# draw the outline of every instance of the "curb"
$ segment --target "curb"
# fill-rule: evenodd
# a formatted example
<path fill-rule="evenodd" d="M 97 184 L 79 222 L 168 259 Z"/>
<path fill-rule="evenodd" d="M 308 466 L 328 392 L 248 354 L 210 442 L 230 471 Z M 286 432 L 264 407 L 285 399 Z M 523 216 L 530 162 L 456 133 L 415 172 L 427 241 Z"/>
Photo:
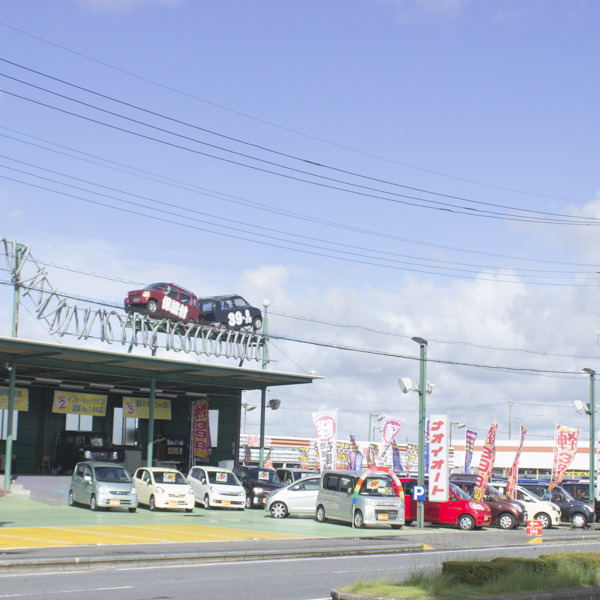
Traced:
<path fill-rule="evenodd" d="M 492 598 L 476 598 L 471 600 L 596 600 L 600 599 L 600 587 L 595 586 L 586 588 L 575 588 L 567 590 L 560 590 L 540 592 L 532 592 L 524 594 L 505 596 L 495 596 Z M 385 597 L 351 593 L 336 588 L 331 591 L 331 596 L 332 600 L 417 600 L 412 598 Z"/>
<path fill-rule="evenodd" d="M 344 548 L 335 547 L 308 549 L 239 551 L 192 553 L 137 554 L 113 556 L 96 556 L 0 560 L 0 573 L 27 571 L 33 570 L 40 571 L 61 571 L 77 569 L 83 570 L 104 569 L 116 566 L 145 566 L 163 564 L 180 564 L 238 562 L 260 560 L 270 560 L 330 556 L 347 556 L 385 554 L 393 554 L 411 552 L 421 552 L 425 549 L 421 543 L 416 545 L 388 546 L 371 546 Z"/>

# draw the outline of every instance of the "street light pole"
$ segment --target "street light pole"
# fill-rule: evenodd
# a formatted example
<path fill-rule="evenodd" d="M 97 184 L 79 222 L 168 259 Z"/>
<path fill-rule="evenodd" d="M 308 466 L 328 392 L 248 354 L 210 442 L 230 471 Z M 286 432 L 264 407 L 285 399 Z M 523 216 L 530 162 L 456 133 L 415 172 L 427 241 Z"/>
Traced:
<path fill-rule="evenodd" d="M 260 408 L 261 412 L 260 419 L 260 436 L 259 459 L 259 467 L 263 467 L 264 459 L 265 418 L 266 400 L 266 384 L 261 389 L 261 401 Z M 267 355 L 268 351 L 267 346 L 268 326 L 267 315 L 267 309 L 270 303 L 269 299 L 264 299 L 263 302 L 264 311 L 263 324 L 263 335 L 262 358 L 262 369 L 266 370 L 268 361 L 267 360 Z"/>
<path fill-rule="evenodd" d="M 595 416 L 595 371 L 589 368 L 584 368 L 583 371 L 590 375 L 590 426 L 589 437 L 590 441 L 589 454 L 589 501 L 594 507 L 595 499 Z"/>
<path fill-rule="evenodd" d="M 426 408 L 425 404 L 426 392 L 426 374 L 427 346 L 428 342 L 424 338 L 414 337 L 411 339 L 420 345 L 420 364 L 419 387 L 418 391 L 419 397 L 419 418 L 418 441 L 418 485 L 423 487 L 425 480 L 425 448 Z M 424 525 L 424 502 L 421 500 L 417 502 L 417 527 L 422 529 Z"/>

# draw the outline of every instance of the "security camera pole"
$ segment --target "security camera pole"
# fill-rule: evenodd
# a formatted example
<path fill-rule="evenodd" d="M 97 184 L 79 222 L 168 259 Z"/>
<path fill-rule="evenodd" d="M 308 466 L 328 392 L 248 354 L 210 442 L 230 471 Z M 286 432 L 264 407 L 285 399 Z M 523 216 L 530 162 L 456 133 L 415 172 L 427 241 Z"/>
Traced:
<path fill-rule="evenodd" d="M 419 387 L 418 391 L 419 397 L 419 418 L 418 441 L 418 485 L 424 487 L 425 465 L 425 438 L 426 416 L 425 397 L 426 399 L 426 374 L 427 346 L 428 342 L 422 338 L 414 337 L 411 339 L 420 345 L 420 366 Z M 422 529 L 424 525 L 424 502 L 420 499 L 417 504 L 417 528 Z"/>

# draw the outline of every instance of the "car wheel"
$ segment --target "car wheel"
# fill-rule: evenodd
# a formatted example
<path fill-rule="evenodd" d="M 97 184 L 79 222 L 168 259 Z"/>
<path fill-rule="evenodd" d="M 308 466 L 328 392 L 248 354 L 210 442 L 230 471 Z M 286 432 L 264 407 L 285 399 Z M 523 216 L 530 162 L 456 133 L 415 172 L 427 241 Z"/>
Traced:
<path fill-rule="evenodd" d="M 501 529 L 509 530 L 515 528 L 516 524 L 516 520 L 511 514 L 507 513 L 502 513 L 498 518 L 498 524 Z"/>
<path fill-rule="evenodd" d="M 209 509 L 210 508 L 210 504 L 209 495 L 207 494 L 205 494 L 203 501 L 203 506 L 205 509 Z"/>
<path fill-rule="evenodd" d="M 544 513 L 540 513 L 536 515 L 535 515 L 534 519 L 540 521 L 543 529 L 547 529 L 551 528 L 552 524 L 551 520 L 548 514 Z"/>
<path fill-rule="evenodd" d="M 259 330 L 262 328 L 263 322 L 261 317 L 258 316 L 253 319 L 252 326 L 255 331 Z"/>
<path fill-rule="evenodd" d="M 75 502 L 73 490 L 70 490 L 69 493 L 68 498 L 68 502 L 69 506 L 75 506 L 76 503 Z"/>
<path fill-rule="evenodd" d="M 460 516 L 457 522 L 457 527 L 461 530 L 466 531 L 473 530 L 476 524 L 474 519 L 471 515 L 465 514 Z"/>
<path fill-rule="evenodd" d="M 135 507 L 132 507 L 128 508 L 128 510 L 130 513 L 135 513 L 137 509 Z"/>
<path fill-rule="evenodd" d="M 360 510 L 356 510 L 354 514 L 353 520 L 353 524 L 355 528 L 359 529 L 363 527 L 364 525 L 364 520 L 362 512 Z"/>
<path fill-rule="evenodd" d="M 155 511 L 156 509 L 155 499 L 153 495 L 152 495 L 149 500 L 149 510 L 151 511 Z"/>
<path fill-rule="evenodd" d="M 93 493 L 90 499 L 90 509 L 93 511 L 99 510 L 98 509 L 96 497 Z"/>
<path fill-rule="evenodd" d="M 270 512 L 273 518 L 284 518 L 288 516 L 288 510 L 286 504 L 280 501 L 277 501 L 272 504 L 270 508 Z"/>
<path fill-rule="evenodd" d="M 147 312 L 151 314 L 155 314 L 157 312 L 158 308 L 158 303 L 155 299 L 151 299 L 147 302 L 146 309 L 147 307 Z"/>
<path fill-rule="evenodd" d="M 324 506 L 320 505 L 317 507 L 316 514 L 316 520 L 321 523 L 322 523 L 326 522 L 326 518 Z"/>
<path fill-rule="evenodd" d="M 251 497 L 248 495 L 247 494 L 245 501 L 245 508 L 250 509 L 252 505 L 251 501 Z"/>
<path fill-rule="evenodd" d="M 584 514 L 580 513 L 576 513 L 572 515 L 571 520 L 572 525 L 577 528 L 582 528 L 587 526 L 587 519 Z"/>

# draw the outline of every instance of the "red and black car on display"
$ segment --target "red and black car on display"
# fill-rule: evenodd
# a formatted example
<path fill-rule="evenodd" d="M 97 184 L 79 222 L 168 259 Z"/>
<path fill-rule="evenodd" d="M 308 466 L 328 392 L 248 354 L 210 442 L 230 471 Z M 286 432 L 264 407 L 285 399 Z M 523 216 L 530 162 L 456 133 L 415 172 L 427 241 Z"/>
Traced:
<path fill-rule="evenodd" d="M 149 285 L 145 289 L 130 291 L 124 302 L 126 312 L 139 312 L 154 318 L 165 318 L 186 323 L 200 323 L 218 327 L 236 329 L 252 327 L 255 331 L 262 327 L 262 314 L 260 309 L 252 306 L 242 297 L 234 294 L 211 297 L 199 299 L 196 295 L 184 288 L 172 283 L 160 282 Z"/>

